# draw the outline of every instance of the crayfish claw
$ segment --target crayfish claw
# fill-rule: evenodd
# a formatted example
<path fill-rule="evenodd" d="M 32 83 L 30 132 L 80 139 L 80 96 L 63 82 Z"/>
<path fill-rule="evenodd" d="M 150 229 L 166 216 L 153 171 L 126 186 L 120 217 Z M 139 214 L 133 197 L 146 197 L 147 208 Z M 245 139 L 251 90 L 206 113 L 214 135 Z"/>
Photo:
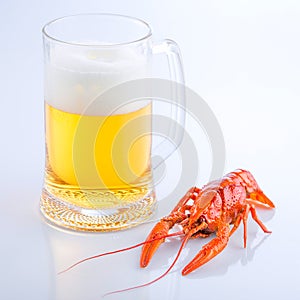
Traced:
<path fill-rule="evenodd" d="M 165 240 L 165 238 L 168 234 L 169 229 L 171 228 L 171 223 L 168 221 L 162 220 L 156 224 L 148 236 L 142 248 L 142 250 L 140 258 L 140 266 L 142 267 L 146 267 L 149 263 L 154 254 L 159 247 Z"/>
<path fill-rule="evenodd" d="M 152 257 L 161 244 L 164 242 L 166 237 L 171 236 L 167 234 L 171 228 L 177 223 L 178 224 L 188 219 L 189 215 L 185 211 L 192 206 L 188 204 L 189 200 L 194 200 L 199 193 L 200 193 L 200 189 L 196 187 L 191 187 L 186 193 L 179 201 L 175 207 L 170 214 L 159 221 L 154 227 L 148 236 L 142 249 L 140 260 L 140 267 L 146 267 L 149 263 Z M 181 235 L 181 232 L 176 233 Z"/>
<path fill-rule="evenodd" d="M 210 241 L 208 244 L 204 245 L 200 251 L 192 260 L 188 265 L 186 265 L 182 271 L 182 275 L 186 275 L 190 273 L 203 265 L 220 253 L 227 245 L 229 238 L 230 233 L 230 229 L 228 224 L 225 224 L 218 230 L 217 234 L 218 236 Z"/>

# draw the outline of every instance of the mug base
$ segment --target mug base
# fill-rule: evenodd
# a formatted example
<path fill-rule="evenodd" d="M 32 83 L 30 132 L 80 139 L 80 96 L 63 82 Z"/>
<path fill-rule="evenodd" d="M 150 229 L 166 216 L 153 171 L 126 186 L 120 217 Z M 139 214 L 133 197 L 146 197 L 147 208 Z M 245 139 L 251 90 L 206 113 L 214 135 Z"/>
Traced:
<path fill-rule="evenodd" d="M 46 221 L 53 225 L 77 231 L 97 232 L 114 231 L 125 229 L 138 225 L 148 220 L 153 214 L 156 208 L 156 199 L 154 190 L 151 190 L 140 199 L 131 203 L 127 203 L 115 207 L 91 209 L 92 208 L 87 209 L 65 202 L 49 193 L 44 187 L 40 201 L 40 211 L 46 219 Z"/>

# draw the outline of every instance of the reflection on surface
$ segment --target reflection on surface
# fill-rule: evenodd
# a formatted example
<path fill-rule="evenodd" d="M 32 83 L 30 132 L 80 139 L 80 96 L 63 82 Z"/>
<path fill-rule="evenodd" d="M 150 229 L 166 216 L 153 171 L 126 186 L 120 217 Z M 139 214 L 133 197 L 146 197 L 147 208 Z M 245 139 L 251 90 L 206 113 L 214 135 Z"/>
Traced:
<path fill-rule="evenodd" d="M 155 262 L 146 269 L 139 268 L 139 261 L 140 249 L 135 249 L 125 252 L 107 256 L 97 259 L 88 261 L 63 274 L 55 275 L 56 289 L 56 296 L 54 300 L 84 300 L 100 299 L 102 295 L 108 292 L 116 290 L 123 289 L 148 282 L 161 275 L 168 267 L 176 254 L 176 247 L 179 246 L 179 242 L 165 244 L 172 244 L 172 250 L 169 255 L 164 251 L 164 247 L 158 252 L 157 259 L 162 258 L 159 266 Z M 184 194 L 190 183 L 187 177 L 182 180 L 180 185 L 176 179 L 170 186 L 170 191 L 166 193 L 164 181 L 168 181 L 170 175 L 174 176 L 174 172 L 167 172 L 163 179 L 157 187 L 157 194 L 159 205 L 158 210 L 149 222 L 127 230 L 115 232 L 95 233 L 78 233 L 73 231 L 65 230 L 45 224 L 45 232 L 51 246 L 51 251 L 53 258 L 53 262 L 56 274 L 82 259 L 101 253 L 127 247 L 144 241 L 153 226 L 160 218 L 169 213 L 170 209 L 175 205 L 179 197 Z M 132 296 L 142 299 L 158 299 L 162 297 L 165 299 L 176 299 L 177 283 L 181 277 L 180 272 L 176 272 L 176 266 L 170 275 L 148 288 L 143 288 L 120 294 L 107 296 L 105 299 L 132 299 Z M 166 163 L 166 168 L 180 158 L 175 156 L 169 159 Z M 165 166 L 163 165 L 159 168 L 157 168 L 154 175 L 157 175 Z M 181 175 L 176 174 L 177 177 Z"/>
<path fill-rule="evenodd" d="M 46 232 L 50 242 L 56 276 L 56 295 L 55 300 L 99 299 L 105 293 L 118 289 L 133 286 L 140 282 L 146 282 L 151 279 L 152 273 L 139 268 L 139 251 L 138 249 L 101 258 L 86 262 L 63 274 L 57 275 L 57 273 L 79 260 L 92 255 L 117 249 L 136 243 L 137 239 L 143 240 L 144 230 L 142 229 L 143 225 L 138 228 L 116 233 L 90 234 L 81 234 L 58 230 L 45 224 L 47 228 Z M 138 289 L 132 292 L 140 299 L 149 299 L 149 289 Z M 132 297 L 131 293 L 108 296 L 107 299 L 126 299 Z"/>
<path fill-rule="evenodd" d="M 62 274 L 56 274 L 81 259 L 101 253 L 115 250 L 133 245 L 144 240 L 153 225 L 148 223 L 125 231 L 108 233 L 79 233 L 60 230 L 45 224 L 45 231 L 51 247 L 56 280 L 56 287 L 55 300 L 101 299 L 102 295 L 108 292 L 126 288 L 149 282 L 164 273 L 174 260 L 181 243 L 181 238 L 170 238 L 162 245 L 153 258 L 149 266 L 145 270 L 139 267 L 140 248 L 107 256 L 85 262 Z M 186 290 L 193 280 L 199 287 L 210 278 L 214 278 L 227 275 L 228 269 L 240 261 L 240 265 L 244 266 L 254 259 L 255 253 L 266 240 L 268 235 L 264 234 L 257 225 L 249 219 L 248 234 L 248 244 L 246 249 L 243 248 L 243 231 L 241 226 L 231 238 L 229 243 L 222 253 L 208 263 L 186 277 L 181 277 L 181 270 L 211 238 L 202 238 L 189 241 L 173 270 L 164 278 L 149 287 L 141 288 L 118 294 L 109 295 L 104 299 L 131 299 L 135 297 L 139 299 L 183 299 L 180 291 L 183 286 Z M 263 216 L 263 220 L 270 219 L 274 213 L 270 211 L 259 212 L 259 216 Z"/>

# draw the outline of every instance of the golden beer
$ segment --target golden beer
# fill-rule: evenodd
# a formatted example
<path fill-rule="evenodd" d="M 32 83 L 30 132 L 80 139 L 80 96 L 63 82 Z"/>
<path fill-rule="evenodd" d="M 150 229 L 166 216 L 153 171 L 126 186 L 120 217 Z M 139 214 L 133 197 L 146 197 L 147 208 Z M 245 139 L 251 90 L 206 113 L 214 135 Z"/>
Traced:
<path fill-rule="evenodd" d="M 62 111 L 53 107 L 46 103 L 45 107 L 46 133 L 46 189 L 52 194 L 75 206 L 91 209 L 101 209 L 132 202 L 146 195 L 151 184 L 150 152 L 151 148 L 151 104 L 132 112 L 107 116 L 82 115 Z"/>

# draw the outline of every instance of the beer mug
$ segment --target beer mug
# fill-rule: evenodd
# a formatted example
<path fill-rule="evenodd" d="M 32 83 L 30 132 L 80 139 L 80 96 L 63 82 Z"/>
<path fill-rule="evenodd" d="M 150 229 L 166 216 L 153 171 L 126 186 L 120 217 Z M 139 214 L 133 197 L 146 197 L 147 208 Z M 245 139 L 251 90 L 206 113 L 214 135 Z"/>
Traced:
<path fill-rule="evenodd" d="M 153 116 L 152 109 L 153 99 L 147 96 L 151 80 L 153 60 L 156 54 L 165 53 L 168 59 L 171 80 L 183 84 L 183 74 L 178 46 L 172 40 L 165 40 L 160 43 L 153 43 L 150 26 L 142 20 L 126 16 L 110 14 L 84 14 L 59 18 L 45 25 L 43 29 L 45 84 L 45 137 L 46 157 L 44 183 L 40 203 L 40 209 L 46 220 L 53 224 L 74 230 L 91 231 L 110 231 L 131 227 L 147 220 L 155 212 L 156 202 L 152 176 L 153 163 L 152 134 Z M 179 110 L 177 104 L 184 105 L 184 95 L 170 85 L 174 95 L 172 113 L 178 125 L 184 126 L 184 109 Z M 170 154 L 163 142 L 159 147 L 165 153 L 160 156 L 165 157 Z M 144 96 L 139 99 L 134 95 L 134 90 L 143 90 Z M 181 132 L 177 130 L 180 139 Z"/>

